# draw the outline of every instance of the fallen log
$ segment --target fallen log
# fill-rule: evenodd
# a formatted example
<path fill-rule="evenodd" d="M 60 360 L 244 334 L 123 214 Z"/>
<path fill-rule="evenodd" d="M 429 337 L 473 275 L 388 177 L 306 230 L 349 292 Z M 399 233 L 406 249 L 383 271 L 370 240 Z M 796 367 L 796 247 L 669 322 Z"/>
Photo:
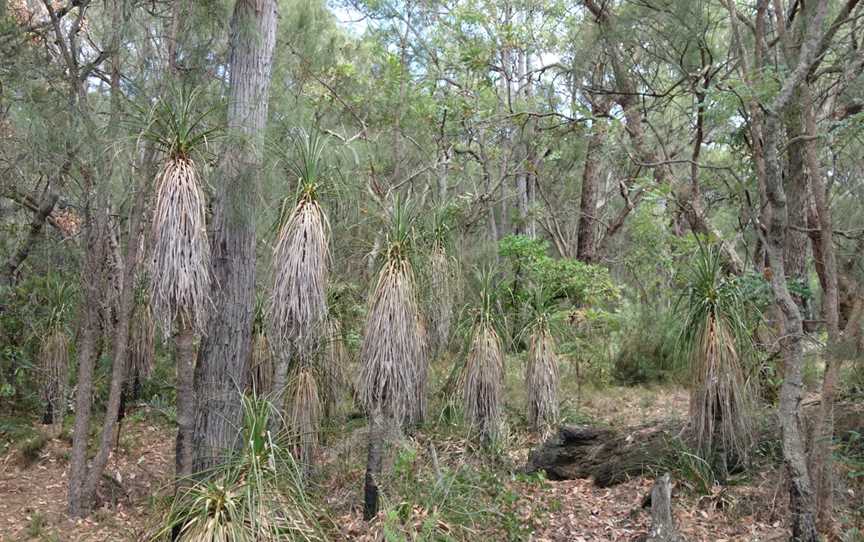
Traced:
<path fill-rule="evenodd" d="M 606 487 L 627 481 L 632 478 L 663 471 L 675 463 L 681 447 L 674 445 L 674 439 L 684 433 L 683 421 L 667 420 L 624 429 L 579 425 L 568 425 L 560 427 L 558 433 L 530 452 L 525 469 L 528 473 L 544 471 L 550 480 L 578 479 L 582 478 L 593 479 L 597 486 Z M 853 402 L 841 402 L 835 406 L 835 438 L 842 441 L 849 439 L 849 434 L 864 434 L 864 406 Z M 757 435 L 757 441 L 779 440 L 779 428 L 769 418 Z M 810 417 L 818 405 L 818 400 L 802 406 L 806 416 Z"/>
<path fill-rule="evenodd" d="M 558 434 L 530 453 L 526 468 L 527 472 L 545 471 L 548 478 L 554 480 L 592 478 L 598 487 L 608 487 L 642 475 L 653 467 L 661 465 L 665 457 L 673 451 L 669 444 L 670 439 L 680 432 L 681 424 L 670 423 L 641 426 L 624 432 L 617 432 L 611 429 L 586 426 L 564 426 L 559 429 Z"/>

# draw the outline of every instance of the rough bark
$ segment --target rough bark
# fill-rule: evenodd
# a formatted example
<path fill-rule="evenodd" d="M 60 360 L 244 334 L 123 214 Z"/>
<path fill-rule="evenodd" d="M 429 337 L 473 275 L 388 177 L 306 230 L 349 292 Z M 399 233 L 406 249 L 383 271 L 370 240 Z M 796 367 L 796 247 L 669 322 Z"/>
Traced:
<path fill-rule="evenodd" d="M 201 471 L 212 467 L 236 447 L 242 419 L 241 395 L 250 354 L 254 304 L 255 266 L 255 211 L 263 150 L 262 140 L 266 124 L 277 19 L 275 0 L 237 0 L 232 17 L 230 44 L 230 77 L 227 121 L 228 139 L 217 170 L 217 194 L 214 210 L 215 234 L 212 239 L 213 284 L 217 285 L 213 295 L 213 310 L 200 348 L 195 374 L 196 416 L 193 440 L 193 471 Z"/>
<path fill-rule="evenodd" d="M 600 154 L 606 139 L 607 125 L 605 119 L 601 118 L 608 115 L 609 109 L 608 105 L 604 100 L 592 104 L 592 116 L 591 135 L 588 142 L 582 178 L 576 257 L 580 260 L 589 263 L 595 262 L 598 230 L 598 204 L 602 170 Z"/>
<path fill-rule="evenodd" d="M 785 268 L 788 279 L 800 284 L 806 281 L 807 270 L 808 240 L 806 233 L 806 213 L 808 197 L 807 180 L 804 164 L 804 137 L 802 91 L 798 90 L 784 117 L 784 121 L 787 140 L 786 153 L 787 160 L 786 191 L 788 200 L 789 220 L 790 229 L 787 233 L 784 249 Z M 792 295 L 802 310 L 806 311 L 805 300 L 799 295 Z"/>
<path fill-rule="evenodd" d="M 608 487 L 642 475 L 674 451 L 668 443 L 680 429 L 680 425 L 673 422 L 650 425 L 645 425 L 618 432 L 611 429 L 586 426 L 564 426 L 559 429 L 558 434 L 530 453 L 526 467 L 527 472 L 545 471 L 550 480 L 591 478 L 598 487 Z"/>

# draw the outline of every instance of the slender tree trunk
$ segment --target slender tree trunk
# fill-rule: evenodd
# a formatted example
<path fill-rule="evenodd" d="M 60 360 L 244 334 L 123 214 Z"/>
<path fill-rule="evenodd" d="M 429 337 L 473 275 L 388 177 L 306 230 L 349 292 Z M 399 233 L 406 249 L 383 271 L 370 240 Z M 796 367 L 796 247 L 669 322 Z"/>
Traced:
<path fill-rule="evenodd" d="M 214 213 L 215 234 L 212 241 L 213 282 L 216 286 L 213 296 L 213 310 L 200 348 L 195 374 L 196 416 L 193 443 L 193 471 L 200 472 L 217 464 L 237 446 L 242 417 L 241 395 L 244 389 L 250 351 L 254 307 L 256 224 L 256 205 L 263 151 L 262 141 L 266 124 L 277 19 L 275 0 L 237 0 L 231 22 L 228 116 L 228 139 L 217 172 L 218 185 Z"/>
<path fill-rule="evenodd" d="M 98 308 L 103 289 L 101 255 L 100 227 L 88 216 L 90 212 L 85 212 L 86 221 L 85 230 L 85 253 L 81 276 L 84 299 L 81 316 L 82 320 L 77 347 L 77 360 L 78 366 L 73 439 L 68 477 L 69 481 L 69 488 L 67 497 L 68 511 L 71 517 L 80 517 L 87 511 L 82 498 L 83 487 L 86 474 L 87 451 L 92 407 L 93 376 L 96 357 L 96 345 L 98 338 Z"/>
<path fill-rule="evenodd" d="M 178 429 L 176 438 L 175 459 L 175 476 L 178 488 L 182 483 L 182 478 L 188 478 L 192 473 L 192 439 L 194 428 L 195 415 L 194 384 L 195 359 L 194 340 L 195 334 L 191 323 L 180 317 L 177 324 L 178 328 L 175 340 L 176 376 L 176 398 L 177 420 Z"/>
<path fill-rule="evenodd" d="M 827 196 L 826 185 L 819 162 L 816 120 L 809 88 L 805 85 L 801 94 L 807 139 L 805 145 L 805 159 L 818 222 L 819 235 L 816 240 L 819 246 L 814 246 L 814 253 L 820 256 L 817 266 L 823 290 L 822 303 L 822 312 L 828 332 L 828 342 L 825 355 L 826 365 L 823 381 L 820 407 L 813 427 L 810 464 L 814 484 L 818 522 L 821 530 L 825 533 L 833 515 L 833 483 L 832 450 L 834 428 L 833 417 L 835 397 L 842 360 L 836 357 L 842 338 L 839 317 L 837 262 L 833 242 L 833 220 Z"/>
<path fill-rule="evenodd" d="M 787 287 L 784 259 L 785 237 L 788 226 L 787 204 L 777 152 L 777 132 L 779 124 L 776 114 L 767 115 L 765 137 L 767 196 L 772 216 L 766 241 L 766 251 L 773 272 L 771 282 L 775 298 L 783 314 L 781 325 L 781 346 L 784 356 L 784 377 L 780 392 L 780 401 L 778 411 L 782 432 L 784 462 L 790 479 L 790 513 L 792 517 L 793 540 L 805 542 L 817 541 L 814 508 L 814 498 L 807 464 L 802 422 L 800 418 L 800 407 L 803 386 L 802 379 L 803 353 L 802 345 L 803 327 L 800 311 Z"/>

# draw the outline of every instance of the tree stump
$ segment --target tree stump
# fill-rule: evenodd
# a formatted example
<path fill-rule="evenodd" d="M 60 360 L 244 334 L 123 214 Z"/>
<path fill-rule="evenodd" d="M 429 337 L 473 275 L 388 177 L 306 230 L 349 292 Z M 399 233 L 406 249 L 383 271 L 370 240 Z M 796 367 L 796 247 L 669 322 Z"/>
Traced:
<path fill-rule="evenodd" d="M 657 478 L 651 492 L 651 511 L 652 523 L 650 532 L 644 540 L 646 542 L 685 542 L 685 540 L 676 530 L 672 513 L 671 504 L 671 478 L 669 473 L 666 473 Z"/>

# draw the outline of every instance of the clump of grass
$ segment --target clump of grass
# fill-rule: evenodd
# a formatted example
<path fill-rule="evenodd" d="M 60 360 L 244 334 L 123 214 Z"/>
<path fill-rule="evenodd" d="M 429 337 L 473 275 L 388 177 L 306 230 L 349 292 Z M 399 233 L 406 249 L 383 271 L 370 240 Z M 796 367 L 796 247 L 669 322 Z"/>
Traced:
<path fill-rule="evenodd" d="M 678 344 L 681 357 L 689 360 L 691 373 L 690 426 L 697 450 L 705 460 L 717 455 L 725 462 L 730 461 L 734 463 L 746 461 L 752 441 L 750 390 L 744 375 L 742 359 L 745 354 L 749 336 L 747 323 L 748 309 L 737 283 L 723 275 L 719 248 L 700 246 L 699 253 L 692 265 L 688 287 L 678 304 L 683 306 L 684 317 Z"/>
<path fill-rule="evenodd" d="M 377 282 L 372 294 L 361 347 L 361 400 L 368 410 L 377 410 L 387 417 L 400 423 L 409 420 L 423 398 L 416 393 L 425 383 L 426 363 L 423 340 L 419 325 L 420 315 L 416 295 L 416 285 L 413 268 L 409 256 L 409 224 L 403 210 L 397 205 L 394 229 Z"/>
<path fill-rule="evenodd" d="M 485 441 L 493 441 L 499 432 L 503 417 L 503 392 L 504 368 L 501 341 L 491 324 L 485 321 L 478 324 L 475 329 L 465 370 L 463 393 L 464 412 L 466 423 L 478 432 Z"/>
<path fill-rule="evenodd" d="M 38 461 L 43 450 L 49 441 L 49 437 L 42 433 L 38 433 L 21 441 L 17 446 L 17 450 L 22 462 L 26 467 Z"/>
<path fill-rule="evenodd" d="M 452 207 L 445 206 L 436 210 L 433 215 L 432 236 L 432 244 L 429 260 L 429 319 L 430 327 L 429 340 L 430 352 L 433 357 L 437 357 L 447 350 L 449 345 L 456 288 L 454 281 L 454 262 L 448 253 L 447 244 L 450 228 L 449 223 L 453 218 Z"/>
<path fill-rule="evenodd" d="M 653 467 L 658 474 L 662 472 L 671 472 L 676 479 L 698 495 L 710 495 L 717 479 L 715 472 L 710 463 L 701 457 L 698 450 L 691 449 L 687 443 L 678 438 L 670 438 L 667 442 L 668 450 L 663 456 Z"/>
<path fill-rule="evenodd" d="M 284 444 L 285 435 L 273 435 L 268 430 L 270 417 L 279 414 L 266 400 L 244 396 L 243 446 L 230 461 L 212 471 L 203 473 L 203 478 L 180 490 L 174 499 L 162 527 L 154 536 L 153 540 L 174 540 L 184 542 L 253 541 L 311 541 L 326 539 L 319 520 L 322 516 L 306 495 L 299 467 Z"/>

